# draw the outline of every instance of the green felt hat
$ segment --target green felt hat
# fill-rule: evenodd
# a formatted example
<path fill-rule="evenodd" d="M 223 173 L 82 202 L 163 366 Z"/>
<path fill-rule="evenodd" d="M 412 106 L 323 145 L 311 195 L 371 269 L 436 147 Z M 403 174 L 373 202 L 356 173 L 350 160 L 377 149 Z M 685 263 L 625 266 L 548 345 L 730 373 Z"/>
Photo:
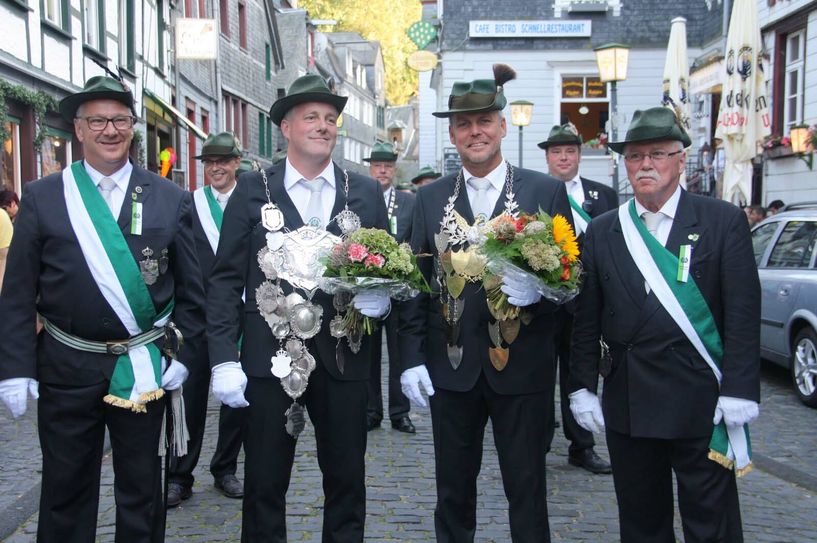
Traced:
<path fill-rule="evenodd" d="M 226 131 L 220 133 L 208 135 L 202 147 L 201 154 L 193 158 L 200 159 L 207 157 L 238 157 L 242 155 L 242 150 L 241 145 L 237 137 L 232 132 Z"/>
<path fill-rule="evenodd" d="M 270 118 L 279 127 L 285 114 L 294 106 L 309 102 L 320 102 L 332 105 L 341 113 L 347 101 L 347 97 L 336 95 L 329 86 L 324 78 L 316 74 L 307 74 L 296 79 L 289 88 L 286 96 L 279 99 L 273 104 L 270 110 Z"/>
<path fill-rule="evenodd" d="M 135 117 L 136 115 L 133 94 L 123 83 L 107 76 L 96 76 L 89 79 L 86 83 L 82 91 L 68 96 L 61 100 L 59 104 L 59 112 L 65 121 L 72 123 L 76 115 L 76 112 L 80 105 L 86 102 L 94 100 L 113 100 L 121 102 L 129 108 Z"/>
<path fill-rule="evenodd" d="M 493 64 L 494 79 L 480 79 L 468 82 L 455 82 L 448 100 L 448 110 L 444 111 L 432 112 L 434 116 L 442 118 L 449 117 L 458 113 L 471 113 L 498 110 L 503 110 L 507 102 L 503 90 L 503 85 L 516 77 L 515 71 L 507 65 L 501 64 Z"/>
<path fill-rule="evenodd" d="M 553 126 L 546 141 L 537 144 L 539 148 L 547 150 L 546 149 L 553 145 L 569 145 L 573 144 L 578 145 L 582 145 L 582 140 L 575 126 L 571 123 Z"/>
<path fill-rule="evenodd" d="M 419 170 L 417 175 L 410 181 L 413 185 L 426 178 L 431 178 L 435 179 L 440 178 L 442 174 L 435 171 L 433 167 L 429 166 L 425 166 Z"/>
<path fill-rule="evenodd" d="M 398 153 L 396 153 L 392 144 L 387 142 L 377 142 L 372 148 L 370 157 L 361 159 L 364 161 L 369 162 L 373 161 L 394 162 L 398 159 Z"/>
<path fill-rule="evenodd" d="M 608 143 L 608 147 L 619 154 L 623 153 L 625 146 L 630 143 L 658 140 L 671 140 L 680 141 L 685 148 L 691 146 L 691 139 L 672 109 L 662 106 L 658 106 L 644 110 L 636 110 L 624 140 Z"/>
<path fill-rule="evenodd" d="M 246 158 L 242 158 L 239 165 L 235 173 L 236 177 L 244 173 L 251 171 L 256 171 L 257 169 L 255 165 L 254 161 Z"/>

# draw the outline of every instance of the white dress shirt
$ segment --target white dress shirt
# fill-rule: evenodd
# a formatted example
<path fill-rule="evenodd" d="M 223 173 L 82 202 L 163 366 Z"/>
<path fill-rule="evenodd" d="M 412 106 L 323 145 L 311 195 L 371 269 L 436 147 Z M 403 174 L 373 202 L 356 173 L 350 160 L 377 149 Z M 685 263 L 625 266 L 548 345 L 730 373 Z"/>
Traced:
<path fill-rule="evenodd" d="M 658 213 L 660 214 L 661 218 L 657 228 L 656 238 L 662 245 L 666 245 L 667 240 L 676 214 L 682 189 L 679 184 L 675 191 L 665 204 L 661 208 Z M 640 218 L 645 212 L 649 211 L 636 200 L 635 199 L 636 212 Z"/>
<path fill-rule="evenodd" d="M 219 204 L 223 211 L 227 204 L 237 185 L 235 182 L 232 186 L 227 192 L 221 192 L 211 187 L 214 196 Z M 221 200 L 223 197 L 223 203 Z"/>
<path fill-rule="evenodd" d="M 388 210 L 388 204 L 389 204 L 392 192 L 393 191 L 395 190 L 393 186 L 390 186 L 387 190 L 383 192 L 384 201 Z"/>
<path fill-rule="evenodd" d="M 109 176 L 106 176 L 94 169 L 87 161 L 83 160 L 84 167 L 97 189 L 100 182 L 103 178 L 107 177 L 114 181 L 115 187 L 111 192 L 111 202 L 113 209 L 117 210 L 113 217 L 117 220 L 121 211 L 128 187 L 133 167 L 130 161 L 127 161 L 124 166 Z"/>
<path fill-rule="evenodd" d="M 507 165 L 504 158 L 499 165 L 487 175 L 483 178 L 490 182 L 490 186 L 487 191 L 487 198 L 492 210 L 495 209 L 496 204 L 504 188 L 505 181 L 507 170 Z M 470 205 L 473 211 L 477 192 L 468 182 L 473 177 L 477 177 L 472 174 L 463 166 L 463 175 Z"/>
<path fill-rule="evenodd" d="M 581 207 L 585 200 L 585 197 L 582 183 L 579 175 L 578 174 L 571 180 L 566 182 L 566 190 L 569 196 Z M 581 217 L 571 206 L 571 210 L 574 220 L 574 224 L 579 224 Z"/>
<path fill-rule="evenodd" d="M 299 182 L 306 179 L 291 163 L 288 157 L 286 161 L 284 179 L 284 187 L 292 200 L 297 210 L 302 218 L 306 213 L 311 193 L 308 188 L 303 186 Z M 327 165 L 321 173 L 308 181 L 312 181 L 313 179 L 322 178 L 326 181 L 323 186 L 321 192 L 321 198 L 323 215 L 321 224 L 328 225 L 335 202 L 336 184 L 334 168 L 334 163 L 330 160 Z"/>

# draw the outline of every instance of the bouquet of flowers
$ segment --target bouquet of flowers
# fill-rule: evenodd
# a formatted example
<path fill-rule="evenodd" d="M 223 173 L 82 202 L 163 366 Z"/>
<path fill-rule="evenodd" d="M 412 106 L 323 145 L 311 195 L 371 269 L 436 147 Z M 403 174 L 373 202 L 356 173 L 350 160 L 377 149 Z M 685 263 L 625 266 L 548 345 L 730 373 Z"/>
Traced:
<path fill-rule="evenodd" d="M 545 298 L 557 304 L 563 304 L 578 294 L 581 269 L 578 244 L 572 227 L 566 218 L 560 215 L 552 217 L 540 210 L 536 215 L 520 214 L 516 219 L 505 213 L 489 222 L 485 233 L 486 239 L 480 249 L 486 260 L 486 277 L 484 281 L 489 307 L 497 320 L 508 320 L 519 316 L 520 309 L 508 303 L 507 297 L 500 289 L 502 276 L 512 274 L 529 282 Z"/>
<path fill-rule="evenodd" d="M 347 311 L 344 316 L 337 315 L 330 325 L 330 330 L 335 337 L 349 337 L 351 347 L 364 331 L 370 335 L 374 329 L 373 320 L 360 314 L 350 303 L 354 294 L 364 290 L 379 290 L 388 292 L 390 297 L 399 300 L 407 300 L 417 295 L 420 291 L 429 292 L 429 287 L 416 264 L 416 257 L 407 243 L 400 244 L 385 230 L 370 228 L 361 228 L 351 233 L 338 243 L 322 261 L 326 268 L 321 283 L 321 289 L 335 295 L 334 304 L 339 312 Z"/>

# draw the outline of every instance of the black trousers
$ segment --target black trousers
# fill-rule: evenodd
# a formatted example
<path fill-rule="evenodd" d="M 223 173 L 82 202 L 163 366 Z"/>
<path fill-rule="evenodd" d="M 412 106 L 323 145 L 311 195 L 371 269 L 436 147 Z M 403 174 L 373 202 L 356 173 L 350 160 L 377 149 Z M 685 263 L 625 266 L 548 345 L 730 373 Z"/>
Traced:
<path fill-rule="evenodd" d="M 678 504 L 686 543 L 741 543 L 743 539 L 738 496 L 734 472 L 723 467 L 707 458 L 709 438 L 687 439 L 666 439 L 634 438 L 608 429 L 606 433 L 619 511 L 621 543 L 639 543 L 647 541 L 657 543 L 674 543 L 672 473 L 675 473 L 678 489 Z"/>
<path fill-rule="evenodd" d="M 434 442 L 437 492 L 437 503 L 435 511 L 435 528 L 438 543 L 469 543 L 474 541 L 476 529 L 477 479 L 481 467 L 484 434 L 487 421 L 491 419 L 505 494 L 509 503 L 509 514 L 512 542 L 517 543 L 549 542 L 550 538 L 546 498 L 545 447 L 545 423 L 548 411 L 553 409 L 552 401 L 548 406 L 547 392 L 522 395 L 499 395 L 491 389 L 482 375 L 473 389 L 466 392 L 454 392 L 437 388 L 434 395 L 430 397 Z"/>
<path fill-rule="evenodd" d="M 186 487 L 192 487 L 194 482 L 193 472 L 199 461 L 205 429 L 211 375 L 206 350 L 202 348 L 204 359 L 199 363 L 190 365 L 190 373 L 183 386 L 183 394 L 187 426 L 190 438 L 188 442 L 188 453 L 181 457 L 172 457 L 168 478 L 170 482 L 178 483 Z M 229 474 L 236 474 L 237 460 L 242 444 L 246 415 L 246 409 L 235 409 L 222 405 L 220 409 L 217 446 L 211 462 L 211 473 L 217 479 Z"/>
<path fill-rule="evenodd" d="M 116 507 L 116 523 L 115 542 L 120 543 L 159 543 L 164 541 L 164 508 L 161 477 L 161 459 L 158 450 L 166 399 L 162 398 L 148 403 L 146 413 L 135 413 L 127 409 L 110 406 L 102 401 L 108 390 L 108 382 L 85 386 L 53 385 L 41 382 L 39 386 L 38 421 L 43 463 L 38 532 L 38 543 L 91 543 L 95 541 L 104 436 L 106 426 L 110 435 L 114 476 L 114 492 Z"/>
<path fill-rule="evenodd" d="M 367 439 L 365 419 L 366 405 L 366 381 L 338 381 L 329 375 L 320 362 L 310 377 L 308 388 L 299 401 L 307 410 L 315 431 L 318 463 L 322 473 L 325 493 L 322 542 L 345 543 L 363 542 L 364 533 L 366 489 L 364 457 Z M 285 432 L 285 412 L 293 402 L 284 392 L 278 379 L 249 377 L 246 391 L 248 422 L 245 440 L 245 494 L 243 504 L 242 543 L 286 543 L 286 499 L 297 441 Z"/>
<path fill-rule="evenodd" d="M 381 377 L 382 338 L 381 334 L 385 333 L 387 340 L 389 373 L 388 380 L 388 410 L 389 418 L 394 421 L 409 413 L 410 409 L 410 403 L 408 399 L 402 392 L 400 381 L 402 366 L 399 359 L 398 338 L 398 315 L 393 312 L 382 324 L 379 330 L 375 333 L 373 355 L 368 388 L 369 394 L 367 413 L 368 417 L 378 420 L 383 420 L 383 407 Z"/>
<path fill-rule="evenodd" d="M 570 347 L 573 324 L 573 315 L 561 308 L 558 317 L 554 321 L 555 325 L 554 336 L 558 366 L 560 397 L 560 404 L 562 420 L 562 427 L 565 437 L 570 442 L 568 454 L 574 454 L 582 450 L 594 447 L 595 441 L 592 433 L 581 427 L 574 418 L 569 406 L 568 383 L 570 372 Z M 550 451 L 552 442 L 555 432 L 555 410 L 551 410 L 551 415 L 548 425 L 546 437 L 546 450 Z M 554 390 L 551 396 L 556 396 Z"/>

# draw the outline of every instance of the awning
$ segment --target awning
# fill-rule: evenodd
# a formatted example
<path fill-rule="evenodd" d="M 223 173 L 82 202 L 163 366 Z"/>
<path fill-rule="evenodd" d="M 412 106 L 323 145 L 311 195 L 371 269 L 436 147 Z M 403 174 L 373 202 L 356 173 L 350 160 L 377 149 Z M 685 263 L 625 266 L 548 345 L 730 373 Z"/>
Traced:
<path fill-rule="evenodd" d="M 690 74 L 690 79 L 689 90 L 691 94 L 695 94 L 719 92 L 722 84 L 723 64 L 723 60 L 721 59 L 709 63 L 698 69 L 693 68 Z"/>
<path fill-rule="evenodd" d="M 203 140 L 207 139 L 207 134 L 200 128 L 177 109 L 160 97 L 145 87 L 142 93 L 155 102 L 168 113 L 172 115 L 199 138 Z"/>

